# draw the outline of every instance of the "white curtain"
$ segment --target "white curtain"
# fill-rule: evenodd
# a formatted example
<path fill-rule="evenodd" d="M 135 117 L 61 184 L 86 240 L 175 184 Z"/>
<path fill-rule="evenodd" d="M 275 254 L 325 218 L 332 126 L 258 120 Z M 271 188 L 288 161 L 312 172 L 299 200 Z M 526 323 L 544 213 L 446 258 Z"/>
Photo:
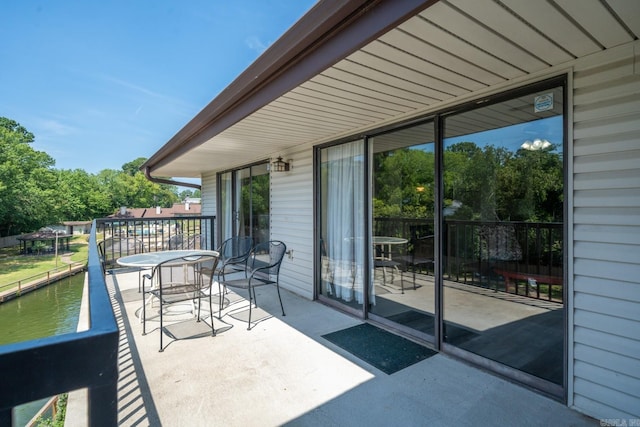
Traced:
<path fill-rule="evenodd" d="M 221 175 L 221 181 L 220 185 L 221 193 L 221 221 L 222 235 L 219 244 L 220 244 L 227 239 L 234 236 L 232 228 L 233 223 L 232 212 L 232 177 L 230 172 L 227 172 Z"/>
<path fill-rule="evenodd" d="M 350 303 L 353 299 L 358 303 L 363 303 L 363 267 L 366 254 L 363 242 L 366 220 L 364 213 L 365 200 L 363 191 L 365 175 L 364 164 L 364 141 L 356 141 L 349 143 L 327 148 L 323 160 L 326 173 L 326 186 L 323 190 L 325 203 L 326 225 L 325 235 L 326 243 L 326 256 L 328 260 L 326 285 L 325 292 Z"/>

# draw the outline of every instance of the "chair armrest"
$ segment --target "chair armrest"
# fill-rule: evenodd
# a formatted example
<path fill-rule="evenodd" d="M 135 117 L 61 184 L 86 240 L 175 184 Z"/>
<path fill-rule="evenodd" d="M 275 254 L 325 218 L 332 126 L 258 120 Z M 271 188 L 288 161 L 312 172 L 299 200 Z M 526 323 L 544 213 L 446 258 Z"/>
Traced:
<path fill-rule="evenodd" d="M 269 283 L 274 282 L 270 278 L 269 270 L 275 265 L 263 265 L 265 266 L 254 267 L 251 271 L 248 277 L 250 283 L 255 277 L 255 280 L 258 280 L 264 283 Z"/>

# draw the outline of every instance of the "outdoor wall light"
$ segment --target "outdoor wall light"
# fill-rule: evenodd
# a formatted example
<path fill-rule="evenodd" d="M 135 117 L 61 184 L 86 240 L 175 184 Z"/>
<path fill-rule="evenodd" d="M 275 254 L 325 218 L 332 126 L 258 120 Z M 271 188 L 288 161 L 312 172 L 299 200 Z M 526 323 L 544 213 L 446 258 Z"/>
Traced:
<path fill-rule="evenodd" d="M 286 172 L 290 170 L 290 164 L 291 160 L 288 162 L 283 161 L 281 156 L 279 156 L 276 161 L 274 161 L 271 165 L 271 170 L 274 172 Z"/>

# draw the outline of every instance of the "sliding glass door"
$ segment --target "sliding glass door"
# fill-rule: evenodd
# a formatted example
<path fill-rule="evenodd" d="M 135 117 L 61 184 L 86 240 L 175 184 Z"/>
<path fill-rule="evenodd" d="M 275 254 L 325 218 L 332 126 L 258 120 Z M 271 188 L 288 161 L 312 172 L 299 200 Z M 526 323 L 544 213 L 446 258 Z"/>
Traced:
<path fill-rule="evenodd" d="M 562 386 L 564 375 L 564 240 L 563 236 L 564 158 L 563 87 L 556 87 L 515 97 L 502 102 L 445 117 L 443 162 L 444 190 L 443 264 L 444 343 Z"/>
<path fill-rule="evenodd" d="M 432 344 L 437 348 L 478 363 L 559 396 L 565 388 L 566 368 L 565 262 L 565 125 L 564 79 L 559 79 L 440 114 L 426 121 L 369 136 L 361 140 L 321 148 L 317 150 L 318 217 L 317 251 L 320 271 L 317 289 L 319 297 L 372 321 Z"/>
<path fill-rule="evenodd" d="M 433 340 L 435 323 L 434 238 L 435 143 L 433 122 L 429 122 L 368 138 L 371 155 L 371 199 L 372 247 L 371 262 L 373 273 L 371 279 L 372 294 L 376 297 L 369 306 L 370 317 L 414 335 L 422 335 L 424 339 Z"/>
<path fill-rule="evenodd" d="M 256 244 L 269 240 L 270 190 L 270 181 L 267 163 L 262 163 L 244 168 L 226 172 L 219 174 L 218 182 L 220 229 L 221 242 L 233 236 L 251 236 Z"/>

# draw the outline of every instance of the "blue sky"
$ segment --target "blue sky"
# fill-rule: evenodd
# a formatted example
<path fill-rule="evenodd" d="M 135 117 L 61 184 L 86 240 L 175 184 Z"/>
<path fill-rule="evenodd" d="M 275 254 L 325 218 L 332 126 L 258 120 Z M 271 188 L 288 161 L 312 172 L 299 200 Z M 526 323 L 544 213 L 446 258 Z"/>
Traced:
<path fill-rule="evenodd" d="M 165 143 L 315 4 L 315 0 L 196 0 L 107 0 L 97 1 L 63 0 L 55 1 L 3 0 L 0 37 L 3 41 L 0 69 L 0 115 L 15 120 L 35 135 L 34 149 L 44 151 L 55 159 L 57 169 L 84 169 L 91 174 L 105 169 L 120 169 L 122 165 L 139 157 L 149 157 Z"/>

